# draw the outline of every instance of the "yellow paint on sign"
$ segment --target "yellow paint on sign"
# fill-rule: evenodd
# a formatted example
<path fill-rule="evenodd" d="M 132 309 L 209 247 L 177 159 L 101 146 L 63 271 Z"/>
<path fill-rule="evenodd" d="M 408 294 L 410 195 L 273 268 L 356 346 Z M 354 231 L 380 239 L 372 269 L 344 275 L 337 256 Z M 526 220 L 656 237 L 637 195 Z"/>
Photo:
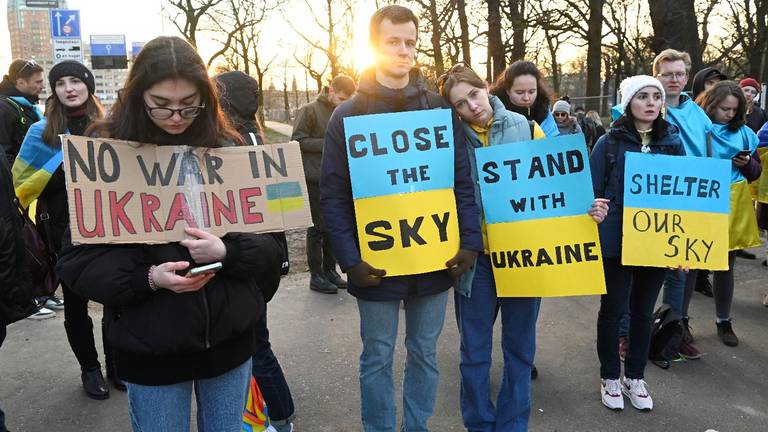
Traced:
<path fill-rule="evenodd" d="M 456 255 L 459 249 L 460 243 L 455 198 L 452 188 L 374 197 L 355 200 L 356 219 L 362 259 L 374 267 L 386 270 L 388 276 L 418 274 L 447 269 L 445 263 Z"/>
<path fill-rule="evenodd" d="M 587 215 L 577 215 L 488 225 L 488 231 L 494 277 L 496 282 L 497 297 L 552 297 L 601 294 L 606 293 L 602 261 L 602 256 L 596 223 Z"/>
<path fill-rule="evenodd" d="M 656 267 L 660 268 L 686 266 L 692 269 L 728 270 L 728 214 L 672 210 L 630 208 L 625 206 L 623 216 L 622 264 L 626 265 Z"/>

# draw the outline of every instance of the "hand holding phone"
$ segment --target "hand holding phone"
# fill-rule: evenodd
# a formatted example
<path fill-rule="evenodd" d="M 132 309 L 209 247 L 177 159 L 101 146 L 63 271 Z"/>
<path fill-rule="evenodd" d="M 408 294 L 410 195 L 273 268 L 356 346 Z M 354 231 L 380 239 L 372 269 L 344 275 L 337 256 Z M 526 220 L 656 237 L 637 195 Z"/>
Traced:
<path fill-rule="evenodd" d="M 737 153 L 735 157 L 750 157 L 752 153 L 750 150 L 742 150 Z"/>
<path fill-rule="evenodd" d="M 222 268 L 222 262 L 216 262 L 202 266 L 196 267 L 189 269 L 185 276 L 185 277 L 189 278 L 200 275 L 208 274 L 212 274 L 216 272 Z"/>

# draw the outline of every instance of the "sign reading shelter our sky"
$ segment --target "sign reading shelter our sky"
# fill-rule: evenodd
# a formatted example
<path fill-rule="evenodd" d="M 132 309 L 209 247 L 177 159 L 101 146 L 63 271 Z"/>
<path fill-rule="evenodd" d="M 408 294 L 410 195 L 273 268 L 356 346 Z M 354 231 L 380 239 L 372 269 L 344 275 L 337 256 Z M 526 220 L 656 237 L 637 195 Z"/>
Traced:
<path fill-rule="evenodd" d="M 499 297 L 549 297 L 606 293 L 597 224 L 587 213 L 594 200 L 590 169 L 583 135 L 578 134 L 533 141 L 504 144 L 476 149 L 475 153 L 493 272 Z"/>
<path fill-rule="evenodd" d="M 664 267 L 689 267 L 693 269 L 726 270 L 728 266 L 730 193 L 731 160 L 723 159 L 627 153 L 625 168 L 622 261 L 625 265 Z"/>
<path fill-rule="evenodd" d="M 346 145 L 362 259 L 375 267 L 385 269 L 388 276 L 416 274 L 446 269 L 445 263 L 455 255 L 459 248 L 459 234 L 454 190 L 454 148 L 451 110 L 441 109 L 358 116 L 344 118 Z"/>

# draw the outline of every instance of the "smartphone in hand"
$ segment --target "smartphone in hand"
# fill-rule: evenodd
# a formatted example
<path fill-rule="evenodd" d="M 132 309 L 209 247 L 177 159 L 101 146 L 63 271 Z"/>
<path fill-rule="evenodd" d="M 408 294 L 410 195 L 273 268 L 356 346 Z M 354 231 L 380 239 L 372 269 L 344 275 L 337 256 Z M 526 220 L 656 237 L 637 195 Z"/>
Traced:
<path fill-rule="evenodd" d="M 222 268 L 222 262 L 215 262 L 210 264 L 209 264 L 192 268 L 188 270 L 185 276 L 188 278 L 200 275 L 207 274 L 215 273 Z"/>

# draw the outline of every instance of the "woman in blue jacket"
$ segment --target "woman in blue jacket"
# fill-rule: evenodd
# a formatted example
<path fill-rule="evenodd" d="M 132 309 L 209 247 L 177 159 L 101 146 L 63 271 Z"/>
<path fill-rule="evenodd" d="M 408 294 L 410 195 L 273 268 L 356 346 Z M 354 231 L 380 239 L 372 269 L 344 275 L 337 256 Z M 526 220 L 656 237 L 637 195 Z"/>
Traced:
<path fill-rule="evenodd" d="M 484 253 L 478 257 L 473 269 L 461 276 L 455 285 L 455 311 L 461 339 L 461 409 L 465 427 L 471 431 L 527 431 L 531 404 L 531 373 L 535 350 L 535 332 L 540 302 L 540 298 L 498 298 L 490 261 L 486 226 L 481 220 L 484 248 Z M 477 205 L 482 205 L 475 159 L 475 149 L 493 145 L 544 138 L 544 134 L 537 124 L 531 125 L 524 116 L 507 110 L 497 96 L 489 95 L 486 83 L 472 69 L 457 63 L 438 82 L 441 94 L 454 108 L 462 120 L 468 144 L 467 148 Z M 498 309 L 502 316 L 502 349 L 504 353 L 504 375 L 496 404 L 490 399 L 490 375 L 493 329 Z M 599 223 L 607 213 L 607 204 L 597 199 L 588 213 Z"/>
<path fill-rule="evenodd" d="M 664 120 L 661 114 L 665 94 L 662 84 L 652 76 L 639 75 L 624 80 L 621 85 L 621 106 L 624 114 L 614 123 L 614 127 L 598 140 L 590 157 L 590 162 L 595 196 L 610 200 L 610 207 L 605 221 L 599 226 L 607 293 L 602 295 L 597 327 L 597 350 L 601 365 L 601 397 L 604 405 L 613 410 L 624 409 L 622 393 L 626 394 L 635 408 L 649 411 L 654 407 L 644 380 L 644 372 L 649 353 L 652 312 L 667 269 L 661 268 L 625 266 L 621 264 L 621 250 L 625 153 L 632 152 L 677 155 L 685 155 L 676 127 Z M 631 317 L 629 335 L 631 341 L 625 363 L 625 378 L 621 380 L 621 364 L 618 351 L 619 337 L 619 320 L 629 299 Z"/>

